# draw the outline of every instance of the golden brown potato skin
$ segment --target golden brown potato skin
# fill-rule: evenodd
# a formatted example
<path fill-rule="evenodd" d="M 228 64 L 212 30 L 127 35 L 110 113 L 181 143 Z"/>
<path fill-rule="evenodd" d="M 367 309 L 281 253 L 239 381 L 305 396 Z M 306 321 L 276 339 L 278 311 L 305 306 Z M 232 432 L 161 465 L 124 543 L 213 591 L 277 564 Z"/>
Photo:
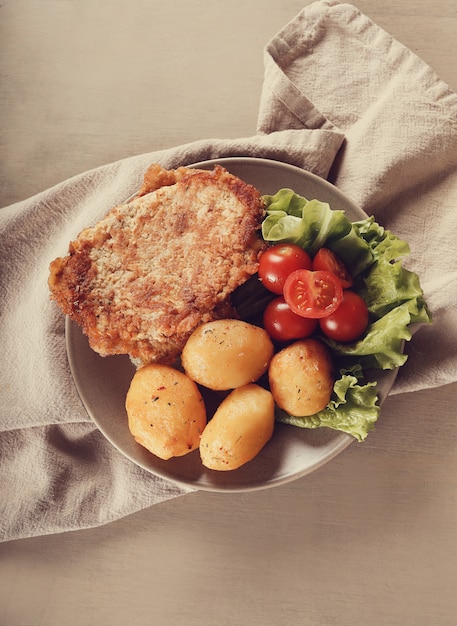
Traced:
<path fill-rule="evenodd" d="M 270 392 L 256 384 L 249 384 L 233 390 L 221 404 L 203 432 L 200 443 L 200 454 L 203 465 L 212 470 L 226 471 L 236 469 L 253 459 L 271 438 L 274 430 L 274 402 Z"/>
<path fill-rule="evenodd" d="M 126 397 L 126 407 L 129 428 L 136 441 L 158 457 L 165 460 L 175 456 L 182 456 L 198 448 L 201 434 L 206 426 L 206 410 L 203 399 L 195 383 L 180 371 L 166 365 L 152 364 L 136 370 Z"/>
<path fill-rule="evenodd" d="M 267 370 L 269 363 L 274 351 L 274 346 L 268 334 L 264 329 L 237 319 L 227 319 L 209 322 L 201 325 L 192 333 L 183 350 L 181 357 L 182 364 L 188 376 L 198 383 L 212 390 L 227 390 L 236 388 L 258 380 Z"/>
<path fill-rule="evenodd" d="M 329 351 L 322 343 L 315 339 L 308 338 L 294 343 L 283 349 L 274 356 L 270 363 L 269 370 L 269 378 L 270 388 L 277 405 L 293 416 L 311 416 L 326 407 L 331 397 L 334 382 L 332 370 L 332 361 Z"/>

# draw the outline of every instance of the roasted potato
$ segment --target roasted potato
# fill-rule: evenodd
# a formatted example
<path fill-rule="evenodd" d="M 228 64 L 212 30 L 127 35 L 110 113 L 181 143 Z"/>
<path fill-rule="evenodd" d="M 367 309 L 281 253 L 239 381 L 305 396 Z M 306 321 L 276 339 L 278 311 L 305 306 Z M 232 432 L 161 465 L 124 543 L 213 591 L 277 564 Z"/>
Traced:
<path fill-rule="evenodd" d="M 129 428 L 136 441 L 158 457 L 165 460 L 177 456 L 182 456 L 198 448 L 201 434 L 205 427 L 207 418 L 205 405 L 197 385 L 183 373 L 169 366 L 152 364 L 138 369 L 133 377 L 126 398 L 126 407 Z"/>
<path fill-rule="evenodd" d="M 183 350 L 181 359 L 184 370 L 189 377 L 201 385 L 213 390 L 230 390 L 258 380 L 266 371 L 274 350 L 272 342 L 267 332 L 261 328 L 240 320 L 233 319 L 211 321 L 201 325 L 192 333 Z"/>
<path fill-rule="evenodd" d="M 332 371 L 332 362 L 330 354 L 325 345 L 315 339 L 309 338 L 294 343 L 281 350 L 271 360 L 268 373 L 271 392 L 277 405 L 293 416 L 309 416 L 323 409 L 328 403 L 332 393 L 334 381 Z"/>
<path fill-rule="evenodd" d="M 200 442 L 200 453 L 203 465 L 210 469 L 224 471 L 236 469 L 254 458 L 271 438 L 274 428 L 274 402 L 270 392 L 256 384 L 251 383 L 233 390 L 223 401 L 204 430 Z"/>

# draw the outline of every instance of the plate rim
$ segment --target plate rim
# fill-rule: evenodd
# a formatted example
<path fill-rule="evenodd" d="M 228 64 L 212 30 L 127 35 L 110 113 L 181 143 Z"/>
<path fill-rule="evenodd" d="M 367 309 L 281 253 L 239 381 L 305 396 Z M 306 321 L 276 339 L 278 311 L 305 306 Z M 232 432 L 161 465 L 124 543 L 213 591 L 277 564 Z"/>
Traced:
<path fill-rule="evenodd" d="M 116 450 L 136 465 L 151 474 L 189 491 L 205 491 L 217 493 L 238 493 L 265 490 L 293 482 L 316 471 L 334 459 L 355 441 L 350 435 L 339 431 L 334 431 L 337 435 L 336 442 L 330 453 L 300 471 L 294 473 L 276 477 L 267 482 L 255 481 L 248 485 L 244 484 L 213 484 L 209 483 L 197 484 L 193 481 L 186 481 L 174 476 L 169 472 L 157 468 L 153 469 L 120 447 L 98 419 L 87 400 L 87 394 L 81 383 L 78 371 L 79 365 L 76 360 L 76 351 L 73 344 L 82 337 L 87 343 L 87 338 L 83 334 L 81 328 L 66 315 L 65 322 L 65 340 L 66 352 L 72 378 L 79 396 L 88 415 L 100 432 Z M 311 181 L 320 186 L 326 188 L 333 194 L 339 195 L 342 199 L 360 218 L 367 217 L 366 213 L 332 183 L 314 173 L 292 164 L 263 157 L 237 156 L 226 156 L 193 162 L 185 167 L 208 169 L 217 165 L 221 165 L 229 170 L 230 164 L 240 165 L 245 164 L 278 168 L 293 173 Z M 398 368 L 390 372 L 391 383 L 385 396 L 379 399 L 379 407 L 382 405 L 394 383 L 398 372 Z M 98 358 L 118 358 L 126 355 L 114 355 L 110 357 L 102 357 L 94 352 Z"/>

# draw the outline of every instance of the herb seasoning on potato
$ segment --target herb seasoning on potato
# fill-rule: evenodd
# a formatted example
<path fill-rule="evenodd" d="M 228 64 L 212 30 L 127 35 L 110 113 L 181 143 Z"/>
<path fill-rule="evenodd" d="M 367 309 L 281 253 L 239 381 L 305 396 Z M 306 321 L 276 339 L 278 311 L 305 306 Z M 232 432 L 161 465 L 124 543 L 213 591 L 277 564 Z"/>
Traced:
<path fill-rule="evenodd" d="M 185 372 L 190 378 L 199 384 L 213 390 L 230 390 L 258 380 L 267 370 L 269 363 L 274 351 L 274 346 L 267 332 L 262 328 L 237 319 L 226 319 L 213 321 L 200 325 L 189 338 L 183 350 L 181 358 Z"/>
<path fill-rule="evenodd" d="M 332 373 L 332 359 L 329 351 L 321 342 L 315 339 L 309 338 L 294 343 L 281 350 L 272 358 L 269 368 L 269 376 L 270 388 L 275 401 L 278 406 L 293 416 L 307 416 L 312 415 L 325 408 L 329 401 L 332 393 L 334 381 Z"/>
<path fill-rule="evenodd" d="M 200 443 L 200 455 L 204 466 L 210 469 L 223 471 L 236 469 L 254 458 L 271 438 L 274 430 L 274 401 L 270 392 L 256 384 L 248 384 L 233 390 L 222 402 L 203 432 Z"/>
<path fill-rule="evenodd" d="M 126 399 L 126 405 L 129 429 L 137 442 L 160 458 L 166 460 L 172 457 L 182 456 L 198 448 L 201 434 L 206 424 L 206 410 L 203 399 L 196 384 L 181 372 L 169 366 L 156 364 L 150 364 L 137 370 L 131 382 Z"/>

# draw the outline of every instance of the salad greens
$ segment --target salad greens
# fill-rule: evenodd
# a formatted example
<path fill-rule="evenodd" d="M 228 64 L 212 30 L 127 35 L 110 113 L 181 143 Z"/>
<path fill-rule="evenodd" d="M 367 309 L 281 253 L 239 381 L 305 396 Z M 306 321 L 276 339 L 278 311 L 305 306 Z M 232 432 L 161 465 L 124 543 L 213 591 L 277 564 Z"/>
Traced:
<path fill-rule="evenodd" d="M 339 255 L 350 270 L 355 281 L 353 289 L 364 298 L 370 312 L 370 324 L 362 339 L 344 345 L 325 337 L 320 337 L 331 349 L 339 376 L 334 385 L 332 398 L 325 409 L 310 417 L 292 416 L 278 409 L 276 417 L 279 421 L 307 428 L 325 426 L 351 434 L 359 441 L 363 441 L 379 416 L 376 382 L 363 382 L 367 369 L 391 370 L 404 364 L 407 358 L 403 351 L 404 341 L 410 341 L 412 334 L 409 326 L 416 323 L 431 323 L 431 316 L 424 299 L 418 276 L 404 267 L 402 261 L 410 252 L 408 244 L 375 222 L 373 216 L 352 223 L 341 210 L 332 210 L 327 203 L 316 200 L 308 200 L 289 189 L 281 189 L 274 196 L 265 195 L 266 215 L 262 225 L 262 235 L 265 241 L 272 243 L 296 243 L 313 255 L 324 245 Z M 236 295 L 235 305 L 241 317 L 253 319 L 275 294 L 267 294 L 256 278 L 251 278 Z"/>
<path fill-rule="evenodd" d="M 359 385 L 359 378 L 356 374 L 349 371 L 341 370 L 339 379 L 335 381 L 332 397 L 326 408 L 314 415 L 306 417 L 298 417 L 290 415 L 280 408 L 276 407 L 276 419 L 281 422 L 305 428 L 313 429 L 320 427 L 327 427 L 344 432 L 355 437 L 359 441 L 364 441 L 369 431 L 373 429 L 380 412 L 380 408 L 377 404 L 376 382 L 368 382 L 364 385 Z"/>

